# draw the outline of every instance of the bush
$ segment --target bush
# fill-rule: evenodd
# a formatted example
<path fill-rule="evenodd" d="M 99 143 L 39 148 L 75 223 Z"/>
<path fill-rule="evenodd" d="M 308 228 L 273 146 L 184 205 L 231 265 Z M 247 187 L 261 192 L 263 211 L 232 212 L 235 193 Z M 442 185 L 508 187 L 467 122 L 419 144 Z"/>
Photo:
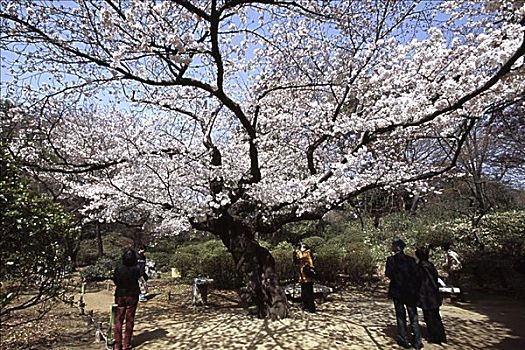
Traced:
<path fill-rule="evenodd" d="M 368 246 L 362 243 L 352 243 L 346 246 L 345 253 L 342 259 L 342 264 L 345 272 L 349 277 L 350 281 L 361 281 L 365 279 L 369 279 L 375 272 L 377 268 L 375 260 Z"/>
<path fill-rule="evenodd" d="M 268 250 L 270 250 L 271 246 L 271 243 L 267 241 L 261 239 L 256 242 L 262 247 Z"/>
<path fill-rule="evenodd" d="M 273 235 L 272 242 L 277 243 L 286 240 L 292 242 L 299 242 L 302 237 L 307 237 L 316 235 L 319 230 L 318 223 L 314 221 L 301 221 L 287 224 L 284 226 Z"/>
<path fill-rule="evenodd" d="M 427 232 L 421 234 L 419 241 L 424 242 L 429 242 L 438 245 L 445 242 L 453 242 L 460 253 L 464 255 L 477 254 L 480 249 L 486 254 L 496 254 L 512 256 L 519 256 L 525 253 L 525 210 L 515 210 L 511 211 L 490 213 L 482 218 L 476 230 L 482 246 L 477 243 L 474 237 L 474 231 L 469 220 L 463 218 L 437 224 L 430 227 Z"/>
<path fill-rule="evenodd" d="M 318 280 L 321 282 L 333 283 L 337 281 L 337 275 L 344 271 L 343 261 L 344 251 L 340 246 L 332 244 L 326 244 L 320 247 L 319 247 L 314 257 L 314 262 L 315 268 L 318 274 Z"/>
<path fill-rule="evenodd" d="M 479 234 L 481 241 L 485 246 L 488 251 L 499 253 L 504 255 L 515 256 L 525 255 L 525 210 L 515 210 L 511 211 L 494 213 L 486 216 L 482 219 L 479 229 Z"/>
<path fill-rule="evenodd" d="M 241 281 L 236 269 L 231 255 L 220 240 L 210 240 L 208 241 L 188 244 L 179 248 L 173 256 L 172 264 L 180 271 L 182 277 L 187 277 L 192 278 L 200 276 L 214 279 L 215 286 L 222 288 L 233 288 L 239 286 Z"/>
<path fill-rule="evenodd" d="M 325 245 L 325 241 L 322 237 L 316 236 L 311 236 L 313 237 L 309 237 L 302 240 L 302 242 L 314 252 L 316 252 L 324 243 Z"/>
<path fill-rule="evenodd" d="M 125 248 L 132 247 L 134 243 L 132 239 L 125 237 L 123 233 L 119 232 L 110 232 L 102 236 L 104 256 L 114 257 L 115 256 L 121 256 Z M 80 248 L 77 257 L 77 266 L 88 266 L 97 264 L 98 254 L 98 243 L 96 239 L 86 239 L 80 242 Z"/>
<path fill-rule="evenodd" d="M 172 258 L 172 263 L 174 267 L 178 269 L 180 273 L 183 278 L 196 275 L 195 269 L 197 264 L 196 257 L 198 255 L 183 250 L 175 252 Z"/>
<path fill-rule="evenodd" d="M 78 267 L 88 266 L 96 264 L 98 258 L 98 254 L 96 242 L 93 238 L 88 240 L 84 240 L 80 242 L 80 247 L 76 259 L 76 263 Z"/>
<path fill-rule="evenodd" d="M 172 266 L 172 259 L 173 261 L 172 254 L 171 254 L 164 252 L 151 252 L 146 255 L 147 259 L 152 261 L 155 263 L 155 267 L 156 271 L 161 272 L 169 272 Z"/>
<path fill-rule="evenodd" d="M 214 285 L 219 288 L 224 288 L 226 289 L 239 287 L 241 284 L 241 280 L 238 274 L 231 254 L 224 248 L 223 250 L 211 252 L 208 253 L 202 257 L 200 274 L 214 279 Z"/>
<path fill-rule="evenodd" d="M 441 247 L 445 244 L 454 241 L 454 234 L 448 228 L 440 226 L 433 226 L 422 232 L 417 235 L 416 242 L 416 246 L 424 246 L 434 248 Z"/>
<path fill-rule="evenodd" d="M 98 281 L 110 279 L 112 278 L 114 270 L 118 265 L 120 261 L 121 256 L 106 257 L 106 256 L 97 260 L 95 264 L 87 267 L 80 272 L 81 278 L 86 281 Z"/>
<path fill-rule="evenodd" d="M 318 274 L 317 280 L 322 283 L 326 283 L 333 284 L 339 282 L 339 274 L 348 274 L 351 281 L 360 281 L 372 275 L 376 270 L 376 260 L 369 246 L 360 241 L 363 239 L 364 234 L 353 232 L 348 225 L 339 225 L 338 227 L 340 234 L 332 237 L 327 241 L 323 238 L 318 236 L 314 236 L 303 239 L 303 242 L 312 249 L 315 268 Z M 293 260 L 293 246 L 289 243 L 284 241 L 279 243 L 272 249 L 271 253 L 275 260 L 276 269 L 281 281 L 297 281 L 299 277 L 299 272 Z M 340 231 L 345 227 L 349 230 L 346 232 Z"/>
<path fill-rule="evenodd" d="M 275 268 L 280 280 L 287 281 L 294 280 L 297 272 L 293 261 L 293 247 L 290 243 L 284 242 L 280 242 L 271 252 L 272 255 L 275 261 Z"/>

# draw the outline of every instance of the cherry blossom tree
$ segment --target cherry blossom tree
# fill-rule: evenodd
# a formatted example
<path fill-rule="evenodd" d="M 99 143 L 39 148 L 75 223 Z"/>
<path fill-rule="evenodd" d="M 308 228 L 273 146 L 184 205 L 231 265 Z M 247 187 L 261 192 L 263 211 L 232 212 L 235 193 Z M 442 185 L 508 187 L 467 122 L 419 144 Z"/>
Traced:
<path fill-rule="evenodd" d="M 156 230 L 175 234 L 191 227 L 213 233 L 228 247 L 262 317 L 278 318 L 287 316 L 287 301 L 278 283 L 272 255 L 256 242 L 255 235 L 273 232 L 287 223 L 320 218 L 330 209 L 371 189 L 403 187 L 426 192 L 425 180 L 453 169 L 467 136 L 479 115 L 497 101 L 511 101 L 524 92 L 524 7 L 520 2 L 498 1 L 475 3 L 468 1 L 305 1 L 273 0 L 149 1 L 79 0 L 75 2 L 1 1 L 3 70 L 9 70 L 2 83 L 5 96 L 20 105 L 18 120 L 31 121 L 27 136 L 11 141 L 11 147 L 30 170 L 66 185 L 68 193 L 86 198 L 85 212 L 103 221 L 118 220 L 123 213 L 144 212 L 157 220 Z"/>

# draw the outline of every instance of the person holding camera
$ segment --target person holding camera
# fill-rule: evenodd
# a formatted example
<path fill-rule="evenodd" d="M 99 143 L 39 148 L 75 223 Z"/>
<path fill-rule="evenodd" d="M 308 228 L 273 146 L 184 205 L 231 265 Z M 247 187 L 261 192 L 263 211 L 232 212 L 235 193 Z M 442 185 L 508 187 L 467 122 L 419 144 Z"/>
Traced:
<path fill-rule="evenodd" d="M 316 312 L 316 308 L 315 304 L 314 297 L 313 285 L 316 274 L 314 267 L 313 260 L 313 256 L 311 251 L 308 247 L 301 243 L 295 253 L 296 258 L 299 271 L 299 281 L 301 285 L 301 297 L 303 304 L 303 308 L 307 311 L 312 313 Z"/>
<path fill-rule="evenodd" d="M 123 254 L 121 264 L 114 270 L 113 279 L 116 287 L 114 296 L 115 296 L 116 311 L 114 323 L 114 350 L 128 350 L 132 348 L 131 341 L 133 333 L 135 317 L 140 291 L 139 283 L 140 273 L 137 263 L 137 256 L 135 251 L 131 249 L 127 249 Z M 125 323 L 125 331 L 123 337 L 123 327 Z"/>

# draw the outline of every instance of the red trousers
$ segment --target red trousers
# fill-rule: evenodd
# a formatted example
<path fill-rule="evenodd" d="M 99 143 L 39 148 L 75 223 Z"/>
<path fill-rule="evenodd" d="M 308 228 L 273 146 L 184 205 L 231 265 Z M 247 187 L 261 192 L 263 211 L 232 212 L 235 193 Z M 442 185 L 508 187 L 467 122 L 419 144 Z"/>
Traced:
<path fill-rule="evenodd" d="M 115 297 L 115 304 L 117 304 L 114 329 L 114 350 L 124 350 L 131 349 L 131 340 L 133 332 L 135 314 L 138 302 L 138 296 L 122 296 L 120 297 Z M 124 340 L 122 336 L 122 329 L 125 320 L 125 329 Z"/>

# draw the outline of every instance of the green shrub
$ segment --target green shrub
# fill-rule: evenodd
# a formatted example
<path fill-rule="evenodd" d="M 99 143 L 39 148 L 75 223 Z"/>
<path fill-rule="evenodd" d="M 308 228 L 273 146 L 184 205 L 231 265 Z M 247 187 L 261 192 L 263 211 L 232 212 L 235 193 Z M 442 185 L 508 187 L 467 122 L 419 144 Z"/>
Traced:
<path fill-rule="evenodd" d="M 77 255 L 76 259 L 76 263 L 78 267 L 88 266 L 96 264 L 98 257 L 98 252 L 96 247 L 96 241 L 92 239 L 87 240 L 83 240 L 80 244 L 80 248 Z"/>
<path fill-rule="evenodd" d="M 102 239 L 104 256 L 121 256 L 125 248 L 129 247 L 133 247 L 133 240 L 127 237 L 126 238 L 122 232 L 112 232 L 103 234 Z M 96 239 L 86 239 L 80 242 L 80 248 L 77 257 L 77 266 L 88 266 L 96 264 L 98 257 L 98 243 Z"/>
<path fill-rule="evenodd" d="M 306 246 L 310 247 L 310 249 L 314 252 L 316 252 L 324 243 L 325 245 L 325 240 L 321 237 L 317 236 L 314 236 L 303 239 L 302 241 Z"/>
<path fill-rule="evenodd" d="M 337 281 L 337 276 L 344 271 L 343 262 L 344 251 L 340 246 L 332 244 L 326 244 L 319 247 L 314 256 L 314 262 L 315 268 L 318 274 L 318 280 L 321 282 L 332 283 Z"/>
<path fill-rule="evenodd" d="M 481 222 L 478 233 L 482 242 L 485 246 L 486 250 L 506 255 L 515 256 L 519 256 L 525 254 L 525 210 L 513 210 L 511 211 L 494 213 L 484 217 Z"/>
<path fill-rule="evenodd" d="M 177 268 L 183 278 L 188 277 L 194 276 L 197 274 L 196 270 L 196 266 L 198 263 L 196 260 L 197 254 L 192 254 L 191 252 L 183 251 L 176 251 L 172 258 L 172 263 L 175 268 Z"/>
<path fill-rule="evenodd" d="M 151 252 L 161 252 L 165 253 L 172 254 L 181 246 L 181 242 L 176 239 L 178 238 L 174 237 L 164 237 L 156 239 L 149 245 L 148 246 L 148 251 Z"/>
<path fill-rule="evenodd" d="M 99 281 L 109 279 L 111 279 L 115 269 L 118 265 L 121 257 L 112 256 L 114 257 L 104 256 L 96 261 L 94 265 L 89 266 L 82 270 L 80 274 L 83 280 L 88 281 Z"/>
<path fill-rule="evenodd" d="M 273 242 L 280 242 L 286 240 L 294 242 L 299 242 L 302 237 L 307 237 L 317 235 L 319 230 L 318 223 L 315 221 L 301 221 L 287 224 L 275 233 L 273 237 Z"/>
<path fill-rule="evenodd" d="M 368 246 L 362 243 L 352 243 L 346 246 L 345 253 L 342 259 L 342 264 L 345 272 L 349 277 L 350 281 L 361 281 L 370 278 L 375 272 L 377 267 L 376 262 Z"/>
<path fill-rule="evenodd" d="M 188 244 L 180 247 L 172 257 L 172 263 L 180 272 L 182 278 L 194 278 L 200 276 L 214 279 L 214 285 L 220 288 L 232 288 L 240 285 L 240 279 L 237 272 L 231 255 L 224 246 L 222 242 L 218 240 L 207 240 L 209 241 Z"/>
<path fill-rule="evenodd" d="M 296 275 L 296 269 L 294 265 L 293 258 L 293 248 L 291 244 L 289 244 L 289 247 L 285 247 L 279 246 L 278 248 L 274 248 L 271 253 L 275 261 L 276 271 L 281 281 L 290 281 L 294 279 Z"/>
<path fill-rule="evenodd" d="M 326 243 L 330 245 L 333 245 L 341 247 L 341 249 L 348 244 L 352 242 L 357 241 L 350 236 L 349 236 L 343 233 L 343 234 L 330 238 Z"/>
<path fill-rule="evenodd" d="M 512 256 L 518 256 L 525 253 L 525 210 L 511 210 L 513 211 L 491 213 L 483 217 L 475 230 L 480 240 L 484 254 L 496 254 Z M 470 220 L 463 218 L 447 222 L 443 222 L 430 226 L 427 231 L 422 233 L 418 240 L 422 242 L 432 242 L 436 244 L 447 242 L 454 242 L 456 250 L 465 255 L 477 254 L 481 247 L 475 239 L 474 232 Z"/>
<path fill-rule="evenodd" d="M 164 252 L 150 252 L 146 254 L 147 259 L 152 261 L 155 262 L 155 267 L 156 271 L 161 272 L 169 272 L 172 266 L 172 254 L 171 254 Z"/>
<path fill-rule="evenodd" d="M 271 246 L 271 243 L 267 241 L 263 240 L 261 240 L 261 239 L 256 242 L 262 247 L 268 250 L 270 250 Z"/>
<path fill-rule="evenodd" d="M 199 275 L 207 276 L 214 279 L 214 285 L 219 288 L 224 288 L 228 289 L 238 287 L 241 285 L 241 280 L 238 274 L 231 254 L 224 248 L 222 251 L 209 252 L 201 258 L 201 267 Z"/>
<path fill-rule="evenodd" d="M 445 244 L 453 241 L 454 234 L 451 230 L 446 227 L 440 226 L 432 226 L 422 232 L 416 233 L 416 246 L 424 246 L 434 248 L 441 247 Z"/>
<path fill-rule="evenodd" d="M 213 239 L 194 244 L 198 251 L 202 252 L 206 254 L 209 253 L 213 253 L 218 251 L 222 251 L 226 250 L 225 246 L 224 246 L 223 242 L 217 239 Z"/>

